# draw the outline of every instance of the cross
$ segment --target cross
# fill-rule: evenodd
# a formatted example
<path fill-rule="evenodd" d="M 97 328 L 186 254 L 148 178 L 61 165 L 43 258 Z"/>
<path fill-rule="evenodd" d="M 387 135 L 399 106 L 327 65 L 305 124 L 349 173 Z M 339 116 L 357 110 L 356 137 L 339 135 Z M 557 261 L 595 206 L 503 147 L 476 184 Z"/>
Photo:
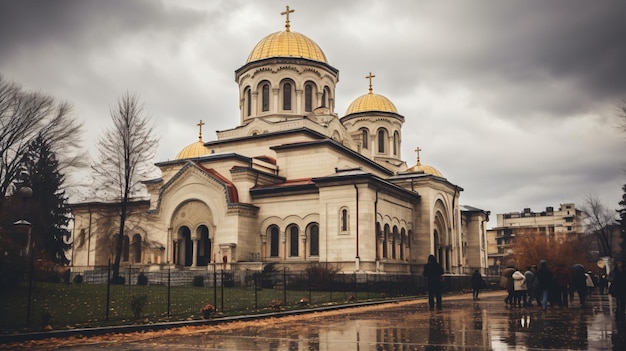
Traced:
<path fill-rule="evenodd" d="M 200 121 L 197 125 L 199 128 L 199 140 L 202 141 L 202 126 L 206 124 L 201 120 Z"/>
<path fill-rule="evenodd" d="M 373 78 L 376 76 L 371 74 L 373 73 L 369 72 L 369 75 L 364 78 L 369 79 L 369 92 L 371 93 L 373 92 L 372 83 L 372 78 Z"/>
<path fill-rule="evenodd" d="M 418 146 L 415 150 L 416 153 L 417 151 L 417 162 L 419 165 L 420 161 L 420 152 L 423 150 L 419 147 Z"/>
<path fill-rule="evenodd" d="M 281 11 L 281 15 L 285 15 L 286 17 L 286 22 L 285 24 L 286 32 L 288 32 L 290 31 L 290 27 L 289 14 L 295 12 L 295 10 L 290 10 L 288 5 L 287 7 L 286 5 L 286 11 L 282 12 Z"/>

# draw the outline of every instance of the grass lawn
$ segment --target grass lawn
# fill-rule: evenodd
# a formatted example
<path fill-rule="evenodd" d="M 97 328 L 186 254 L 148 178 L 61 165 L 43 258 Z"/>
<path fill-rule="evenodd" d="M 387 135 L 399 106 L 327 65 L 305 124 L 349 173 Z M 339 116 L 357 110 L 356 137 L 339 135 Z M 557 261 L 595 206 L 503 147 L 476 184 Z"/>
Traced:
<path fill-rule="evenodd" d="M 110 298 L 108 321 L 106 316 L 107 306 L 107 286 L 103 284 L 72 284 L 34 283 L 32 297 L 30 330 L 42 330 L 46 314 L 51 317 L 50 323 L 54 329 L 63 329 L 178 320 L 201 319 L 200 308 L 208 303 L 217 306 L 217 314 L 226 316 L 272 312 L 272 300 L 280 300 L 282 309 L 293 309 L 330 304 L 344 303 L 350 300 L 364 300 L 380 297 L 374 293 L 360 292 L 355 294 L 351 292 L 293 291 L 284 292 L 281 288 L 256 290 L 252 288 L 238 288 L 178 286 L 169 289 L 169 316 L 168 312 L 168 287 L 160 285 L 111 285 L 109 294 Z M 0 297 L 0 333 L 26 331 L 26 319 L 28 287 L 23 284 Z M 139 319 L 135 318 L 131 306 L 132 299 L 145 294 L 147 298 Z M 308 304 L 300 304 L 302 298 L 308 299 Z"/>

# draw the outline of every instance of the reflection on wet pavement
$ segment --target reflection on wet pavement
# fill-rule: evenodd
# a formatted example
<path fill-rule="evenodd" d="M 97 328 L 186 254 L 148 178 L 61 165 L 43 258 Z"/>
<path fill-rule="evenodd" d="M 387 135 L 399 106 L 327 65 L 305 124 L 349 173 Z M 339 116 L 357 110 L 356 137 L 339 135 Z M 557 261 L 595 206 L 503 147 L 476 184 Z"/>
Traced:
<path fill-rule="evenodd" d="M 343 313 L 334 315 L 314 314 L 297 320 L 277 319 L 271 324 L 261 324 L 240 328 L 213 328 L 209 331 L 202 331 L 189 335 L 170 335 L 137 342 L 96 345 L 66 348 L 73 351 L 91 349 L 95 346 L 120 350 L 337 350 L 496 350 L 562 349 L 583 350 L 626 350 L 624 320 L 616 319 L 612 311 L 614 307 L 608 296 L 591 295 L 588 307 L 550 308 L 546 311 L 538 307 L 518 308 L 505 307 L 502 293 L 484 294 L 481 300 L 473 301 L 470 296 L 444 297 L 444 311 L 430 312 L 424 300 L 390 304 L 369 311 L 347 310 Z"/>

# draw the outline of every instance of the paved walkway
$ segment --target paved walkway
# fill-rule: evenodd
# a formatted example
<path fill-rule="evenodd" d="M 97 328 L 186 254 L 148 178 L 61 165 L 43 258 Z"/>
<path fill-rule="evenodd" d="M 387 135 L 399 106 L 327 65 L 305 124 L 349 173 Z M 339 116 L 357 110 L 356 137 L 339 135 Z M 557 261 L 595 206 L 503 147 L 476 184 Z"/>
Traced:
<path fill-rule="evenodd" d="M 581 308 L 575 303 L 569 308 L 549 308 L 545 311 L 538 307 L 510 308 L 503 303 L 503 292 L 490 292 L 482 295 L 480 300 L 474 301 L 469 294 L 458 296 L 444 296 L 444 310 L 430 312 L 424 298 L 415 300 L 381 305 L 243 322 L 234 322 L 205 326 L 179 328 L 165 331 L 102 336 L 77 340 L 50 340 L 18 345 L 4 345 L 13 348 L 72 350 L 77 351 L 98 349 L 133 350 L 384 350 L 541 350 L 550 349 L 573 350 L 626 350 L 626 320 L 615 318 L 613 300 L 607 296 L 592 295 L 586 308 Z"/>

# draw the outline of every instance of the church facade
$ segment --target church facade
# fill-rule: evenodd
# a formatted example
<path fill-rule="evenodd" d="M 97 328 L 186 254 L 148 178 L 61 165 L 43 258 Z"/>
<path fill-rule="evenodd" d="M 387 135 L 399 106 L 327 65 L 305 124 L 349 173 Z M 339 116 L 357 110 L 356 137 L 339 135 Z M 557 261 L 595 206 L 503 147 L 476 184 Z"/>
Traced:
<path fill-rule="evenodd" d="M 290 28 L 289 14 L 293 11 L 287 7 L 285 29 L 265 37 L 253 48 L 244 65 L 234 72 L 239 91 L 240 124 L 231 129 L 217 132 L 216 140 L 203 141 L 201 121 L 198 140 L 181 150 L 174 160 L 157 163 L 162 177 L 144 182 L 150 199 L 133 202 L 123 243 L 122 263 L 148 270 L 170 268 L 182 270 L 210 270 L 217 266 L 230 270 L 260 270 L 267 263 L 274 262 L 296 271 L 304 269 L 312 263 L 331 263 L 340 266 L 343 272 L 419 273 L 429 254 L 434 254 L 449 274 L 462 274 L 487 267 L 486 223 L 490 212 L 459 204 L 462 188 L 450 182 L 435 168 L 421 163 L 418 147 L 417 163 L 409 167 L 401 155 L 403 117 L 388 98 L 374 92 L 371 72 L 368 76 L 370 89 L 352 102 L 342 117 L 335 112 L 335 94 L 340 72 L 329 64 L 323 51 L 314 41 Z M 112 238 L 116 231 L 116 204 L 97 202 L 73 204 L 75 246 L 71 255 L 73 266 L 82 269 L 105 265 L 113 257 Z"/>

